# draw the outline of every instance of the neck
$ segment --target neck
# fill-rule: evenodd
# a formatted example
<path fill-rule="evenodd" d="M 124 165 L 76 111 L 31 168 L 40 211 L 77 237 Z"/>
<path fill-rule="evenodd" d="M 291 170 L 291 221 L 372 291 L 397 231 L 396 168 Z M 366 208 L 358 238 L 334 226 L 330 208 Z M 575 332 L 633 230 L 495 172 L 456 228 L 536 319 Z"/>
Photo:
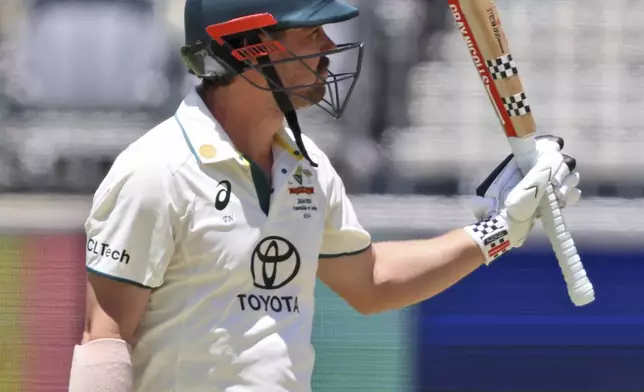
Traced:
<path fill-rule="evenodd" d="M 271 97 L 248 84 L 252 90 L 247 89 L 243 84 L 233 83 L 232 85 L 219 88 L 209 92 L 203 97 L 206 104 L 213 116 L 225 131 L 236 149 L 259 165 L 269 173 L 272 166 L 272 147 L 275 134 L 281 130 L 284 121 L 283 114 L 275 108 Z"/>

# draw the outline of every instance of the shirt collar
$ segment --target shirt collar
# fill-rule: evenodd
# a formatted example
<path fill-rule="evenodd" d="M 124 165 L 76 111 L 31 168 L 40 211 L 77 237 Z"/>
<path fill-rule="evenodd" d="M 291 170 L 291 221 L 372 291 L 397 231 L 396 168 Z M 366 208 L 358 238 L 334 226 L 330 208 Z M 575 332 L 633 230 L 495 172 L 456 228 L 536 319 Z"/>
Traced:
<path fill-rule="evenodd" d="M 174 116 L 192 153 L 200 164 L 210 164 L 235 159 L 241 162 L 246 161 L 235 148 L 227 134 L 214 118 L 197 91 L 195 86 L 181 103 Z M 278 148 L 289 153 L 297 162 L 303 158 L 297 147 L 291 131 L 284 126 L 274 137 L 274 151 Z"/>

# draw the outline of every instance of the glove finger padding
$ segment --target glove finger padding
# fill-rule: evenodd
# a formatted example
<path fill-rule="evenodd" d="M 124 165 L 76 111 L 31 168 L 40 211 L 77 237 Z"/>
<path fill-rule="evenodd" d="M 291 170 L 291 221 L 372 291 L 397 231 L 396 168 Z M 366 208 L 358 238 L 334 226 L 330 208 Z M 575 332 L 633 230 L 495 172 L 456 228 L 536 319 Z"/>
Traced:
<path fill-rule="evenodd" d="M 562 139 L 554 137 L 541 137 L 537 142 L 538 157 L 534 167 L 523 177 L 513 156 L 506 157 L 480 185 L 476 191 L 477 196 L 468 203 L 475 216 L 480 221 L 464 228 L 478 244 L 486 258 L 486 264 L 497 258 L 511 248 L 522 246 L 538 217 L 538 207 L 548 186 L 552 184 L 560 206 L 571 205 L 579 200 L 581 193 L 576 187 L 579 182 L 579 174 L 575 172 L 576 160 L 560 153 L 563 143 Z"/>
<path fill-rule="evenodd" d="M 573 205 L 577 203 L 580 199 L 581 195 L 581 191 L 576 187 L 579 183 L 579 173 L 573 172 L 566 177 L 563 181 L 561 187 L 555 187 L 555 195 L 558 201 L 560 208 Z"/>
<path fill-rule="evenodd" d="M 559 207 L 562 208 L 569 207 L 576 204 L 581 198 L 582 192 L 582 191 L 577 188 L 573 188 L 573 189 L 568 190 L 564 197 L 562 201 L 559 202 Z"/>
<path fill-rule="evenodd" d="M 535 137 L 537 145 L 537 149 L 541 152 L 552 151 L 558 152 L 562 150 L 565 144 L 563 139 L 559 137 L 551 135 L 543 135 Z"/>
<path fill-rule="evenodd" d="M 479 219 L 486 218 L 499 212 L 503 207 L 509 192 L 520 182 L 523 177 L 512 154 L 506 157 L 476 189 L 477 197 L 468 202 L 469 208 L 474 212 L 474 216 Z M 579 182 L 579 174 L 574 172 L 576 165 L 575 159 L 563 154 L 563 163 L 554 168 L 551 180 L 556 197 L 560 207 L 574 205 L 579 199 L 582 193 L 575 188 Z M 562 138 L 551 136 L 541 136 L 537 138 L 537 149 L 540 156 L 549 152 L 559 153 L 564 143 Z M 478 200 L 482 198 L 487 200 Z"/>
<path fill-rule="evenodd" d="M 566 156 L 560 154 L 562 159 L 559 162 L 557 167 L 553 167 L 552 184 L 554 187 L 558 187 L 562 185 L 564 181 L 571 173 L 570 167 L 566 164 L 565 159 L 566 161 Z"/>
<path fill-rule="evenodd" d="M 563 165 L 563 158 L 561 154 L 554 152 L 549 152 L 539 156 L 535 165 L 526 175 L 510 192 L 505 200 L 505 204 L 508 216 L 514 220 L 520 222 L 531 220 L 536 211 L 539 203 L 544 194 L 547 187 L 551 181 L 555 172 Z"/>

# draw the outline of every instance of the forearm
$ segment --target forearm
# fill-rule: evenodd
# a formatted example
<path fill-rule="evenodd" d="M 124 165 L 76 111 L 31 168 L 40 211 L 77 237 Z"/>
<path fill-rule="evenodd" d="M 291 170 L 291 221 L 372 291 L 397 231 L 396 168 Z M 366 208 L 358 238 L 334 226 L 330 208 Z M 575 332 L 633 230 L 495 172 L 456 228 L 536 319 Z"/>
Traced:
<path fill-rule="evenodd" d="M 484 263 L 485 259 L 479 247 L 467 233 L 460 229 L 431 239 L 377 243 L 373 245 L 374 256 L 373 277 L 375 295 L 372 309 L 374 313 L 405 307 L 425 300 L 443 291 L 456 283 L 468 275 Z"/>

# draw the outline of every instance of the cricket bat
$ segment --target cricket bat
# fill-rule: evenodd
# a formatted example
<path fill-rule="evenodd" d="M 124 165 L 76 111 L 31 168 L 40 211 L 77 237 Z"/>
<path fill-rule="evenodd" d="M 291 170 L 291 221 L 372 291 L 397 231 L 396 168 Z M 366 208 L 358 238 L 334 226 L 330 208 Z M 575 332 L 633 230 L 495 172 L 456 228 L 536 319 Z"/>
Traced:
<path fill-rule="evenodd" d="M 535 135 L 536 125 L 515 61 L 511 53 L 494 0 L 448 0 L 449 7 L 455 19 L 458 28 L 465 42 L 477 71 L 506 136 L 521 171 L 525 174 L 533 167 L 537 156 Z M 566 283 L 571 301 L 578 307 L 594 302 L 594 290 L 578 254 L 575 243 L 567 227 L 553 191 L 553 187 L 549 185 L 539 207 L 541 222 L 557 258 Z"/>

